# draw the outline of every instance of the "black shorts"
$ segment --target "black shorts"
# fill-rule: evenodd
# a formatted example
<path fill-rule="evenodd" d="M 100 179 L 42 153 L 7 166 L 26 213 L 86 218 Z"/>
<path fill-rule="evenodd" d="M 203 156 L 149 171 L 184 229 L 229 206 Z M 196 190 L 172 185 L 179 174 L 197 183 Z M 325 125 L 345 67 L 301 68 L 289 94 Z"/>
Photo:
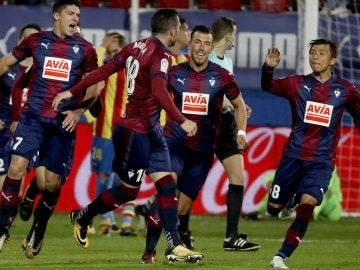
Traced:
<path fill-rule="evenodd" d="M 238 149 L 237 142 L 237 129 L 234 116 L 232 112 L 227 112 L 222 114 L 222 121 L 218 139 L 215 149 L 215 153 L 217 157 L 220 161 L 224 160 L 224 159 L 237 154 L 242 154 L 242 150 Z"/>

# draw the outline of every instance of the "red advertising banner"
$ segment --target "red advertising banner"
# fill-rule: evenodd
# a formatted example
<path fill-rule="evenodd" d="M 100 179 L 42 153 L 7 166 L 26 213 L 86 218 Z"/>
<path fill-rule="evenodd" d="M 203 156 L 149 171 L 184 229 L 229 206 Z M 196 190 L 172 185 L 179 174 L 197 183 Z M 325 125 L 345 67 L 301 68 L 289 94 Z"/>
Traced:
<path fill-rule="evenodd" d="M 287 138 L 290 131 L 290 127 L 249 127 L 247 132 L 250 145 L 249 149 L 245 155 L 245 188 L 242 212 L 246 213 L 256 210 L 259 204 L 266 193 L 264 186 L 264 177 L 274 171 L 281 156 L 282 148 Z M 81 208 L 87 205 L 95 196 L 95 177 L 90 171 L 90 160 L 91 130 L 89 126 L 85 124 L 80 124 L 77 129 L 77 140 L 74 163 L 70 174 L 65 185 L 63 187 L 61 196 L 55 211 L 61 211 L 68 212 L 75 208 Z M 359 194 L 360 186 L 360 175 L 359 171 L 360 165 L 359 159 L 355 152 L 359 153 L 359 149 L 353 148 L 360 146 L 360 136 L 356 130 L 351 128 L 348 128 L 343 131 L 344 134 L 341 138 L 337 162 L 338 171 L 343 189 L 344 198 L 343 203 L 345 211 L 350 212 L 360 212 Z M 194 206 L 193 210 L 194 214 L 226 214 L 226 197 L 228 185 L 228 180 L 226 175 L 220 162 L 215 158 L 214 162 L 204 186 Z M 147 198 L 153 194 L 154 188 L 150 179 L 146 178 L 142 185 L 138 200 L 138 204 L 142 204 L 146 202 Z M 32 174 L 27 177 L 27 183 Z"/>

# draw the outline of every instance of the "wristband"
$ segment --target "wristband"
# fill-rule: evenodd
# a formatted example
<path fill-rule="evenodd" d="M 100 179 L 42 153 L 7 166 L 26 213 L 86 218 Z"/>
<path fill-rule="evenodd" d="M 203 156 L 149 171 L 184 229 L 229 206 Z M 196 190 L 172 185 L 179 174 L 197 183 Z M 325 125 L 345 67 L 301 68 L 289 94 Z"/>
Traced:
<path fill-rule="evenodd" d="M 242 136 L 246 137 L 246 132 L 243 130 L 238 130 L 237 134 L 238 136 Z"/>

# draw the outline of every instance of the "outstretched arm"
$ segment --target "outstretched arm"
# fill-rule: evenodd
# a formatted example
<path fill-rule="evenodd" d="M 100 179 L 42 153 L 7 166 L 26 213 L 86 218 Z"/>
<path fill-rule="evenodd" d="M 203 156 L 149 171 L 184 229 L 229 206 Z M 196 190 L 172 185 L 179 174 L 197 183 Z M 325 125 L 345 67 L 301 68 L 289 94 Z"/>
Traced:
<path fill-rule="evenodd" d="M 117 65 L 113 59 L 106 64 L 96 69 L 91 72 L 83 79 L 77 84 L 68 90 L 60 93 L 56 96 L 52 103 L 52 107 L 56 110 L 61 101 L 70 98 L 74 95 L 78 94 L 79 93 L 83 90 L 103 80 L 115 72 L 119 70 L 119 66 Z"/>

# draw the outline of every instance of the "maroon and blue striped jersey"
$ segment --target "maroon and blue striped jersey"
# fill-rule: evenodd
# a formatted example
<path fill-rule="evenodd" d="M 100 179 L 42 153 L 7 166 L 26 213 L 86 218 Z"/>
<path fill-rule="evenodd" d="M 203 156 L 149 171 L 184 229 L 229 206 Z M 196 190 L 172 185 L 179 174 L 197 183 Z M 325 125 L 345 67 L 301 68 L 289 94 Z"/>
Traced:
<path fill-rule="evenodd" d="M 353 84 L 337 76 L 333 75 L 330 79 L 323 83 L 317 80 L 313 74 L 305 75 L 296 75 L 278 79 L 272 79 L 274 70 L 264 65 L 262 72 L 262 88 L 266 91 L 278 96 L 286 98 L 289 102 L 291 106 L 292 120 L 292 129 L 288 139 L 284 147 L 284 154 L 291 157 L 309 161 L 324 162 L 335 163 L 336 149 L 340 136 L 341 121 L 345 109 L 353 117 L 356 128 L 360 131 L 360 94 Z"/>
<path fill-rule="evenodd" d="M 120 68 L 126 67 L 126 72 L 128 91 L 128 102 L 125 114 L 120 120 L 120 124 L 135 131 L 146 133 L 154 127 L 159 128 L 159 122 L 161 107 L 159 101 L 154 97 L 156 92 L 165 91 L 162 94 L 166 105 L 170 106 L 173 104 L 169 96 L 165 101 L 166 89 L 166 82 L 168 78 L 168 70 L 171 65 L 171 54 L 158 38 L 153 36 L 148 38 L 136 41 L 127 45 L 117 54 L 113 58 Z M 165 80 L 164 89 L 159 85 L 156 89 L 152 89 L 152 79 L 159 76 Z M 173 108 L 172 112 L 177 113 L 176 108 Z"/>
<path fill-rule="evenodd" d="M 45 31 L 44 32 L 36 33 L 26 38 L 17 46 L 12 50 L 12 55 L 19 61 L 31 56 L 33 57 L 33 70 L 29 85 L 29 89 L 31 95 L 28 101 L 28 110 L 40 117 L 49 118 L 55 118 L 59 112 L 74 108 L 81 98 L 81 96 L 77 96 L 63 103 L 59 106 L 58 111 L 53 110 L 51 106 L 53 100 L 57 94 L 64 91 L 74 85 L 82 79 L 83 75 L 97 68 L 97 55 L 93 45 L 78 35 L 62 38 L 58 37 L 53 31 Z"/>
<path fill-rule="evenodd" d="M 241 94 L 233 74 L 228 71 L 217 64 L 209 61 L 207 67 L 199 73 L 192 69 L 188 61 L 170 68 L 168 88 L 173 94 L 175 104 L 187 119 L 197 122 L 198 130 L 195 136 L 189 138 L 177 122 L 167 115 L 167 120 L 164 129 L 164 133 L 168 140 L 184 146 L 196 151 L 207 152 L 212 152 L 219 133 L 221 118 L 221 113 L 224 95 L 231 101 Z"/>

